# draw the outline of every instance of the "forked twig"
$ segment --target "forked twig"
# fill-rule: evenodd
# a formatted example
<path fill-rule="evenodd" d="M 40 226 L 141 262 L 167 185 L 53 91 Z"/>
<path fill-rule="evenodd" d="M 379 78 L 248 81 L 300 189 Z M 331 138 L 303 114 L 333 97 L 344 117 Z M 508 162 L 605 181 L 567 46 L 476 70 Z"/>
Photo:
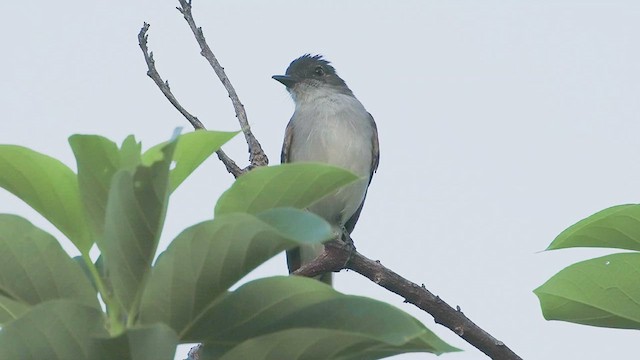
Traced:
<path fill-rule="evenodd" d="M 147 32 L 150 26 L 149 24 L 145 22 L 138 35 L 139 45 L 143 53 L 148 69 L 147 74 L 156 84 L 161 91 L 169 101 L 191 124 L 196 130 L 206 130 L 205 126 L 199 121 L 197 117 L 189 113 L 178 101 L 170 90 L 169 82 L 162 79 L 155 66 L 155 61 L 153 57 L 153 52 L 149 51 L 147 46 L 148 38 Z M 221 148 L 216 153 L 218 157 L 223 163 L 229 173 L 230 173 L 236 178 L 243 174 L 245 171 L 239 168 L 235 162 L 230 158 L 226 154 Z"/>

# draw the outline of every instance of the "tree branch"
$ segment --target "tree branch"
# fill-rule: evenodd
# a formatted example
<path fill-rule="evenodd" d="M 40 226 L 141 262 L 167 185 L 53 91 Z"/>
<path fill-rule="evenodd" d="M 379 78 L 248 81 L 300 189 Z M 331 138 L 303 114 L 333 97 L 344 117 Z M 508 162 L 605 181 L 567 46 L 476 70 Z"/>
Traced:
<path fill-rule="evenodd" d="M 343 242 L 334 241 L 325 245 L 325 251 L 318 258 L 294 272 L 295 275 L 312 277 L 327 272 L 337 272 L 343 269 L 350 269 L 368 278 L 375 283 L 403 297 L 405 301 L 414 305 L 432 315 L 436 323 L 446 326 L 476 348 L 495 360 L 522 360 L 504 344 L 479 327 L 463 314 L 459 307 L 455 309 L 427 290 L 424 285 L 420 286 L 404 278 L 375 261 L 368 259 Z M 217 153 L 219 158 L 225 165 L 228 171 L 236 178 L 254 167 L 268 165 L 268 159 L 260 144 L 251 131 L 244 108 L 224 71 L 205 40 L 202 29 L 196 25 L 191 12 L 191 0 L 178 0 L 180 4 L 179 10 L 189 25 L 201 49 L 201 55 L 205 57 L 226 89 L 233 104 L 235 112 L 248 145 L 250 165 L 241 170 L 221 149 Z M 147 48 L 147 32 L 150 24 L 145 23 L 138 36 L 140 48 L 143 52 L 148 68 L 147 76 L 151 77 L 168 100 L 196 129 L 205 129 L 201 122 L 182 107 L 170 90 L 168 81 L 163 81 L 156 69 L 152 53 Z M 188 358 L 197 358 L 200 347 L 195 347 Z"/>
<path fill-rule="evenodd" d="M 498 340 L 470 320 L 457 306 L 456 310 L 426 289 L 424 285 L 420 286 L 406 279 L 384 266 L 378 261 L 371 260 L 356 251 L 350 246 L 341 241 L 333 241 L 325 245 L 325 251 L 313 261 L 296 270 L 293 274 L 302 276 L 313 277 L 328 272 L 337 272 L 343 269 L 350 269 L 366 277 L 378 285 L 403 297 L 407 303 L 411 303 L 434 317 L 435 322 L 448 328 L 472 345 L 494 360 L 520 360 L 522 359 L 502 342 Z"/>
<path fill-rule="evenodd" d="M 148 69 L 147 74 L 156 84 L 161 91 L 169 101 L 191 124 L 196 130 L 206 130 L 203 124 L 199 121 L 197 117 L 189 113 L 178 101 L 172 93 L 170 89 L 169 82 L 162 79 L 155 66 L 155 61 L 153 57 L 153 52 L 149 51 L 147 46 L 148 38 L 147 32 L 150 26 L 149 24 L 145 22 L 138 35 L 139 45 L 143 53 Z M 225 166 L 228 172 L 232 174 L 236 178 L 243 174 L 244 170 L 240 169 L 234 161 L 226 155 L 226 153 L 220 148 L 216 153 Z"/>
<path fill-rule="evenodd" d="M 201 49 L 201 55 L 206 58 L 212 68 L 226 89 L 231 100 L 238 120 L 248 145 L 250 166 L 248 170 L 255 167 L 268 165 L 268 159 L 259 142 L 252 133 L 243 104 L 241 103 L 235 90 L 219 62 L 216 58 L 206 41 L 201 27 L 197 26 L 193 18 L 192 11 L 191 0 L 178 0 L 181 6 L 177 8 L 184 17 L 192 31 Z"/>

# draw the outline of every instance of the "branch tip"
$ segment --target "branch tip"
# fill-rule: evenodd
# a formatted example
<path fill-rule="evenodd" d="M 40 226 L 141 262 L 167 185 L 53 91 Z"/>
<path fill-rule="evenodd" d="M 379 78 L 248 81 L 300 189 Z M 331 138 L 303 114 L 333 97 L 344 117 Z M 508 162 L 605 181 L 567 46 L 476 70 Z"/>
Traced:
<path fill-rule="evenodd" d="M 206 41 L 202 28 L 196 24 L 191 11 L 191 0 L 178 0 L 180 4 L 185 20 L 189 26 L 201 50 L 200 54 L 208 61 L 211 67 L 227 91 L 233 105 L 235 113 L 248 146 L 250 155 L 249 160 L 251 168 L 268 165 L 268 158 L 264 152 L 259 142 L 251 132 L 246 113 L 233 86 L 229 80 L 224 70 Z"/>

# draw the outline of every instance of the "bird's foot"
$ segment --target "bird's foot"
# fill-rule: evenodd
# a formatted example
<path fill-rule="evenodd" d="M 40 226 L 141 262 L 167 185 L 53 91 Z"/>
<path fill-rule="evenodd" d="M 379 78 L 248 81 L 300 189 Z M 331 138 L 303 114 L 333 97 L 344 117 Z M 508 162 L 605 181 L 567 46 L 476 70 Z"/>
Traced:
<path fill-rule="evenodd" d="M 346 229 L 343 228 L 341 239 L 343 243 L 346 247 L 348 252 L 348 256 L 343 266 L 345 269 L 351 260 L 353 256 L 353 255 L 356 251 L 356 248 L 352 238 Z"/>

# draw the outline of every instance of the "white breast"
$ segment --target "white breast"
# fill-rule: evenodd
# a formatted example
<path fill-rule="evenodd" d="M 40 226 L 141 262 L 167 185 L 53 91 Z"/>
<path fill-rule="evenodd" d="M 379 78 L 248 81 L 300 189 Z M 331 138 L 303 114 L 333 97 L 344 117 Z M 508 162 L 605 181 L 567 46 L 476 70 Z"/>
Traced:
<path fill-rule="evenodd" d="M 345 168 L 362 177 L 362 180 L 341 189 L 310 207 L 311 211 L 321 216 L 335 226 L 340 227 L 350 218 L 357 209 L 364 198 L 368 184 L 371 171 L 373 139 L 374 131 L 370 116 L 362 105 L 355 97 L 343 94 L 331 94 L 322 94 L 309 101 L 297 101 L 296 110 L 292 119 L 293 133 L 289 150 L 289 161 L 294 162 L 302 161 L 327 163 Z"/>

